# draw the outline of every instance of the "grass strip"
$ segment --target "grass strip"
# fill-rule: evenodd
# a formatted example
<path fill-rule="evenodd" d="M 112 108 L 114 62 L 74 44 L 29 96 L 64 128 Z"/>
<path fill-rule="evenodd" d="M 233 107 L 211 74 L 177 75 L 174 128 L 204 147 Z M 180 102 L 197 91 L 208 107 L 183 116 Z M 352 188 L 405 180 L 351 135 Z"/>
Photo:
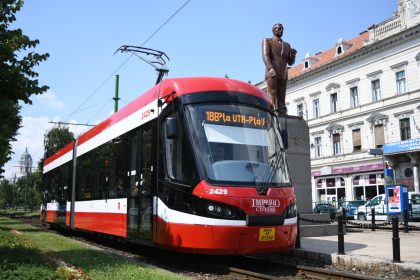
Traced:
<path fill-rule="evenodd" d="M 0 217 L 0 279 L 121 279 L 170 280 L 176 280 L 187 279 L 186 277 L 146 266 L 142 266 L 135 262 L 103 251 L 74 240 L 66 238 L 57 234 L 46 232 L 42 230 L 9 218 L 4 217 Z"/>

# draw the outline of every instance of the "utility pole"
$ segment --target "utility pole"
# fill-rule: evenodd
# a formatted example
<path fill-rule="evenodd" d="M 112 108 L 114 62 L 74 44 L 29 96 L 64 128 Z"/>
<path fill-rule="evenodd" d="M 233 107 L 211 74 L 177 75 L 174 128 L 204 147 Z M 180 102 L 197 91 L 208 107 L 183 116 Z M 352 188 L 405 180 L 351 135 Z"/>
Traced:
<path fill-rule="evenodd" d="M 19 162 L 20 173 L 23 174 L 25 174 L 25 181 L 24 200 L 24 210 L 26 213 L 27 205 L 27 196 L 28 180 L 28 176 L 32 169 L 32 159 L 29 153 L 28 152 L 27 147 L 24 153 L 21 157 L 21 159 Z"/>
<path fill-rule="evenodd" d="M 120 98 L 119 97 L 119 75 L 116 75 L 115 78 L 115 95 L 113 99 L 114 101 L 114 112 L 115 114 L 118 110 L 118 102 Z"/>
<path fill-rule="evenodd" d="M 27 196 L 28 180 L 28 171 L 25 167 L 26 174 L 25 179 L 25 183 L 24 198 L 24 212 L 28 211 L 27 210 Z"/>
<path fill-rule="evenodd" d="M 13 176 L 12 182 L 13 180 L 12 191 L 12 210 L 15 210 L 15 196 L 16 180 L 16 172 Z"/>

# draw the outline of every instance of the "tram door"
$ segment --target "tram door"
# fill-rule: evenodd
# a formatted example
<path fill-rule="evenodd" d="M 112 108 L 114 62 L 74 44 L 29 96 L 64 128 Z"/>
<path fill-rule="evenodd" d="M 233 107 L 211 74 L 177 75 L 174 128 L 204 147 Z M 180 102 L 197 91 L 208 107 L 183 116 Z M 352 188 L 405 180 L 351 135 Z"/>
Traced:
<path fill-rule="evenodd" d="M 128 203 L 128 237 L 150 239 L 152 238 L 152 184 L 151 180 L 153 177 L 151 173 L 154 171 L 152 165 L 152 140 L 155 127 L 149 123 L 129 135 L 128 144 L 128 167 L 127 174 L 129 186 Z"/>

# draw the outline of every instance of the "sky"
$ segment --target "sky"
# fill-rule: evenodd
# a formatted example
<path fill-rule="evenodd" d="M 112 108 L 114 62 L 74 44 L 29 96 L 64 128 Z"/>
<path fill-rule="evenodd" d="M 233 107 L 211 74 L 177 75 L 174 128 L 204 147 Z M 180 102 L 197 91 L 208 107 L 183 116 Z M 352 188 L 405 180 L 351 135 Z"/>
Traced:
<path fill-rule="evenodd" d="M 33 51 L 50 54 L 49 59 L 35 68 L 39 75 L 40 85 L 49 85 L 49 90 L 42 95 L 31 96 L 32 105 L 22 104 L 21 115 L 23 119 L 16 142 L 12 143 L 14 153 L 11 160 L 5 166 L 5 178 L 11 178 L 16 171 L 20 157 L 27 147 L 35 166 L 42 157 L 44 135 L 53 125 L 49 121 L 63 121 L 87 124 L 97 124 L 112 114 L 114 106 L 115 75 L 119 75 L 120 108 L 136 98 L 154 85 L 157 75 L 153 68 L 138 58 L 127 53 L 114 52 L 122 45 L 133 45 L 156 49 L 165 52 L 170 59 L 167 64 L 169 78 L 199 76 L 227 77 L 256 84 L 264 80 L 264 65 L 262 60 L 261 43 L 263 38 L 272 37 L 272 26 L 276 23 L 282 23 L 284 27 L 283 39 L 298 51 L 296 63 L 301 63 L 307 53 L 313 54 L 334 47 L 340 37 L 347 41 L 372 26 L 388 19 L 397 8 L 397 0 L 357 0 L 347 1 L 325 0 L 259 0 L 126 0 L 114 1 L 92 0 L 26 0 L 12 28 L 21 28 L 24 34 L 33 39 L 39 39 L 40 43 Z M 70 126 L 70 130 L 79 135 L 89 128 L 82 126 Z"/>

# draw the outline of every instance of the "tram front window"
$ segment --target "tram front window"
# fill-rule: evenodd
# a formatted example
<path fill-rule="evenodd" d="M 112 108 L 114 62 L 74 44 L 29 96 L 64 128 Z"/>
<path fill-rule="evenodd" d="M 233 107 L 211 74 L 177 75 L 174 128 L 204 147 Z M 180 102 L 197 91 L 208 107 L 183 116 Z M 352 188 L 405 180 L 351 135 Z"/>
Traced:
<path fill-rule="evenodd" d="M 272 187 L 282 187 L 290 185 L 288 170 L 276 118 L 265 111 L 249 106 L 234 104 L 213 104 L 211 105 L 188 105 L 186 111 L 187 122 L 190 127 L 192 142 L 200 164 L 206 172 L 206 177 L 211 181 L 235 183 L 249 185 L 266 185 Z"/>

